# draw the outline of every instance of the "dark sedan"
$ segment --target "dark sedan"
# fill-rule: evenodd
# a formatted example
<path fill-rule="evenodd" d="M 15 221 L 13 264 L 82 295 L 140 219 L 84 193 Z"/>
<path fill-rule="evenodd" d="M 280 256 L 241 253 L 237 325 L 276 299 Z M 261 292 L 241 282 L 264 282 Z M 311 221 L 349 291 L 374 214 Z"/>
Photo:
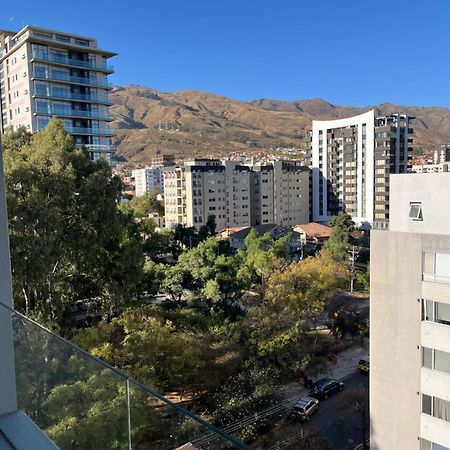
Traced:
<path fill-rule="evenodd" d="M 325 400 L 331 395 L 335 393 L 344 389 L 344 383 L 334 379 L 320 379 L 314 384 L 314 388 L 310 395 L 320 400 Z"/>

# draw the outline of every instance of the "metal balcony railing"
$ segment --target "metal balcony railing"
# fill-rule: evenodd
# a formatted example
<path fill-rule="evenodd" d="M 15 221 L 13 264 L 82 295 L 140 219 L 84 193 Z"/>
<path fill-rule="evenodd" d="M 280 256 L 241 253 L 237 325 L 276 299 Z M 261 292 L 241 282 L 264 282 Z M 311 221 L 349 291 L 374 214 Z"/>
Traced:
<path fill-rule="evenodd" d="M 64 81 L 72 83 L 90 85 L 94 86 L 107 87 L 111 87 L 111 84 L 105 80 L 101 80 L 96 78 L 80 77 L 72 76 L 67 74 L 56 72 L 46 72 L 34 71 L 33 77 L 41 79 L 57 81 Z"/>
<path fill-rule="evenodd" d="M 69 133 L 74 134 L 100 135 L 109 136 L 115 136 L 115 133 L 108 128 L 101 128 L 83 127 L 65 126 L 65 128 Z"/>
<path fill-rule="evenodd" d="M 111 120 L 112 116 L 107 113 L 102 113 L 94 111 L 89 111 L 75 110 L 68 108 L 62 108 L 54 107 L 48 108 L 36 107 L 36 113 L 50 115 L 88 118 L 106 120 Z"/>
<path fill-rule="evenodd" d="M 157 450 L 187 448 L 206 450 L 213 449 L 222 450 L 235 448 L 250 449 L 248 447 L 189 411 L 179 406 L 120 371 L 15 311 L 0 302 L 0 316 L 11 318 L 13 331 L 15 367 L 18 409 L 27 414 L 56 444 L 61 450 L 128 449 L 144 448 Z"/>
<path fill-rule="evenodd" d="M 57 92 L 53 91 L 46 91 L 37 89 L 34 95 L 39 97 L 52 98 L 75 100 L 88 101 L 109 104 L 113 103 L 107 98 L 109 97 L 104 95 L 90 94 L 86 94 L 66 93 L 62 91 Z"/>
<path fill-rule="evenodd" d="M 35 51 L 32 55 L 32 59 L 47 62 L 51 62 L 77 67 L 104 71 L 113 72 L 113 67 L 104 63 L 100 63 L 92 61 L 87 61 L 75 59 L 67 57 L 54 55 L 42 52 Z"/>

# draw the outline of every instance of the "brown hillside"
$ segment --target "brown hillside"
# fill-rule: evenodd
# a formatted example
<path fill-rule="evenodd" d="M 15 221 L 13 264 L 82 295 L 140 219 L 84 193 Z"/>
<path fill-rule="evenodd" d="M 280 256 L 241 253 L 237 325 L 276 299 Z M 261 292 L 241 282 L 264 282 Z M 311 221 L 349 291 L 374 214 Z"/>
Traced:
<path fill-rule="evenodd" d="M 111 94 L 111 98 L 114 104 L 111 109 L 114 119 L 111 126 L 116 132 L 117 156 L 123 157 L 131 162 L 149 164 L 155 152 L 173 153 L 178 157 L 185 157 L 227 154 L 234 152 L 265 152 L 278 147 L 292 147 L 305 148 L 309 145 L 307 134 L 313 119 L 328 119 L 346 117 L 371 109 L 372 107 L 362 108 L 335 106 L 321 99 L 301 100 L 293 102 L 288 102 L 266 99 L 257 100 L 247 103 L 208 93 L 190 90 L 171 93 L 165 93 L 142 87 L 127 86 L 114 88 Z M 416 117 L 415 128 L 414 145 L 429 151 L 444 142 L 450 141 L 450 110 L 443 108 L 407 107 L 389 104 L 374 107 L 378 115 L 396 112 L 406 112 Z"/>

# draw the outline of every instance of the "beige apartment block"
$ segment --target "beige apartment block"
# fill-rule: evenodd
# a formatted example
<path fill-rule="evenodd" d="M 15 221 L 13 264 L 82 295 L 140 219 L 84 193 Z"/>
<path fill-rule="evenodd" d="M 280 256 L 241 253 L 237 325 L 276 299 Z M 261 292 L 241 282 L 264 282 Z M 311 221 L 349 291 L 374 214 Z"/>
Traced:
<path fill-rule="evenodd" d="M 309 188 L 310 172 L 307 168 L 301 165 L 300 162 L 292 161 L 273 161 L 274 183 L 274 213 L 275 223 L 282 226 L 291 227 L 297 224 L 305 223 L 309 222 L 310 214 Z"/>
<path fill-rule="evenodd" d="M 181 168 L 165 168 L 165 176 L 170 178 L 164 185 L 166 212 L 171 215 L 166 220 L 166 226 L 171 227 L 178 223 L 199 229 L 205 224 L 210 214 L 215 216 L 217 230 L 240 226 L 246 227 L 272 223 L 288 227 L 301 223 L 309 222 L 309 194 L 310 170 L 294 161 L 275 161 L 261 165 L 249 165 L 231 161 L 223 161 L 207 159 L 197 159 L 186 162 Z M 184 173 L 184 199 L 180 198 L 172 181 L 174 169 Z M 175 211 L 175 206 L 185 206 Z M 178 211 L 184 211 L 184 215 L 180 216 Z"/>
<path fill-rule="evenodd" d="M 178 167 L 174 166 L 164 168 L 164 195 L 165 217 L 165 227 L 169 228 L 173 228 L 178 224 L 186 226 L 187 224 L 186 207 L 186 192 L 185 167 Z"/>
<path fill-rule="evenodd" d="M 72 134 L 77 145 L 85 147 L 93 160 L 103 157 L 110 160 L 114 150 L 111 143 L 111 138 L 114 134 L 109 127 L 109 123 L 112 119 L 108 111 L 111 104 L 107 94 L 111 88 L 106 78 L 114 71 L 107 63 L 108 59 L 117 54 L 97 48 L 96 39 L 32 26 L 27 26 L 17 32 L 0 30 L 0 131 L 4 132 L 7 127 L 17 128 L 22 125 L 30 132 L 38 131 L 44 128 L 54 115 L 63 121 L 67 131 Z"/>
<path fill-rule="evenodd" d="M 371 450 L 450 450 L 450 216 L 446 213 L 450 206 L 450 173 L 423 174 L 394 175 L 390 177 L 390 216 L 389 231 L 373 231 L 371 237 L 370 366 L 370 394 Z"/>

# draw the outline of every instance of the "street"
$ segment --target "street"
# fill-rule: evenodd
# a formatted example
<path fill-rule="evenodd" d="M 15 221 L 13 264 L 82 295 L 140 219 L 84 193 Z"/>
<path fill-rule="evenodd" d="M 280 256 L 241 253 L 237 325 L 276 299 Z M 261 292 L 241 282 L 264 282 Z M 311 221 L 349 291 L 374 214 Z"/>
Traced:
<path fill-rule="evenodd" d="M 353 409 L 349 401 L 349 391 L 356 388 L 362 388 L 367 397 L 368 403 L 368 376 L 357 372 L 344 379 L 344 391 L 335 394 L 326 400 L 320 402 L 319 409 L 311 418 L 309 422 L 299 422 L 293 427 L 287 420 L 285 425 L 286 431 L 285 437 L 277 442 L 272 444 L 271 449 L 302 449 L 302 438 L 313 434 L 317 434 L 329 440 L 335 450 L 348 450 L 352 449 L 363 441 L 362 430 L 362 419 L 360 414 Z"/>

